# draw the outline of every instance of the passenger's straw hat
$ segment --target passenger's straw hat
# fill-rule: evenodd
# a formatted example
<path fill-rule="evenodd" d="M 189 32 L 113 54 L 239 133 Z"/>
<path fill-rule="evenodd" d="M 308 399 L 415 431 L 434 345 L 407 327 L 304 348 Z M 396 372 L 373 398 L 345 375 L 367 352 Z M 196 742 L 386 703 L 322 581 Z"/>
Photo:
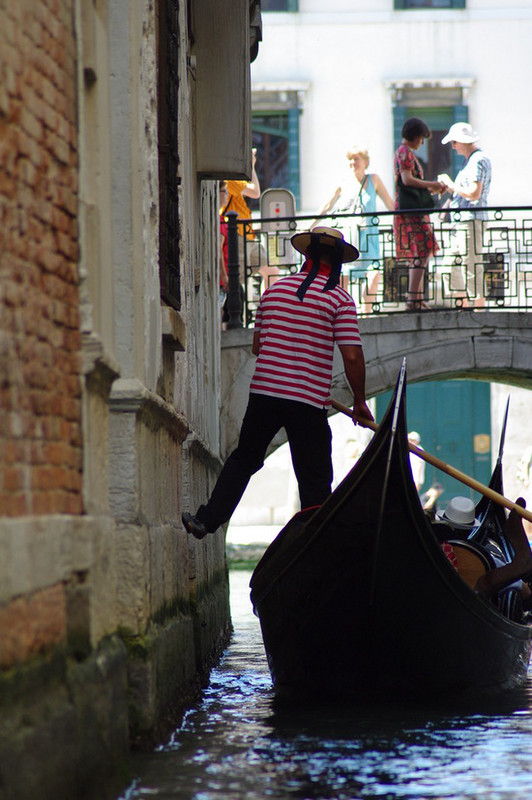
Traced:
<path fill-rule="evenodd" d="M 436 517 L 438 521 L 449 523 L 454 528 L 460 530 L 469 530 L 480 524 L 478 519 L 475 518 L 475 506 L 472 500 L 465 497 L 458 496 L 451 499 L 443 513 L 437 513 Z"/>
<path fill-rule="evenodd" d="M 291 239 L 292 246 L 301 253 L 305 255 L 311 243 L 311 239 L 312 235 L 319 235 L 319 245 L 336 248 L 338 241 L 342 242 L 343 246 L 341 261 L 343 263 L 355 261 L 359 256 L 359 251 L 352 245 L 344 240 L 342 233 L 338 229 L 322 226 L 316 226 L 312 230 L 295 234 Z"/>
<path fill-rule="evenodd" d="M 469 144 L 477 142 L 480 138 L 478 134 L 469 123 L 459 122 L 452 125 L 445 137 L 441 141 L 442 144 L 446 144 L 453 141 L 465 144 Z"/>

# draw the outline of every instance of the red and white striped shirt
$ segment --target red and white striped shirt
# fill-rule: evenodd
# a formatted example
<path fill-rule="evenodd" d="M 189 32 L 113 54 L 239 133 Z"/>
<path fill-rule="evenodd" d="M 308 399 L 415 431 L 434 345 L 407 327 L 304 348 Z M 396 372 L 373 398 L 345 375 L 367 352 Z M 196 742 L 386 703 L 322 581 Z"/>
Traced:
<path fill-rule="evenodd" d="M 284 398 L 306 403 L 320 408 L 329 407 L 331 403 L 330 393 L 335 342 L 339 345 L 361 345 L 355 304 L 351 296 L 339 285 L 326 292 L 322 290 L 329 276 L 330 268 L 322 264 L 319 273 L 309 287 L 302 302 L 295 293 L 307 276 L 309 268 L 305 265 L 302 271 L 279 280 L 263 294 L 256 315 L 255 328 L 260 334 L 260 349 L 249 392 Z"/>

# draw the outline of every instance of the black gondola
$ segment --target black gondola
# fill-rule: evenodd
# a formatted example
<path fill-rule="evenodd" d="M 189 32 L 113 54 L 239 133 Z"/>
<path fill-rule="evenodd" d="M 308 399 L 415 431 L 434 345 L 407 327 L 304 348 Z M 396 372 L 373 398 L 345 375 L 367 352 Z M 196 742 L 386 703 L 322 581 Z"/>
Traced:
<path fill-rule="evenodd" d="M 486 546 L 493 542 L 500 550 L 505 560 L 511 560 L 513 553 L 511 546 L 506 540 L 503 534 L 503 530 L 506 519 L 506 514 L 503 507 L 483 494 L 476 507 L 475 516 L 479 523 L 478 527 L 471 532 L 468 539 L 481 545 Z M 508 416 L 509 402 L 508 397 L 501 432 L 497 460 L 488 486 L 498 493 L 504 495 L 502 462 Z"/>
<path fill-rule="evenodd" d="M 359 461 L 321 507 L 298 513 L 274 540 L 255 569 L 251 581 L 251 599 L 260 623 L 274 688 L 278 694 L 331 695 L 403 694 L 424 695 L 451 694 L 455 696 L 514 687 L 525 681 L 530 656 L 532 628 L 508 618 L 491 602 L 483 599 L 466 584 L 445 554 L 422 510 L 410 471 L 405 403 L 406 369 L 403 364 L 393 399 L 382 422 Z"/>

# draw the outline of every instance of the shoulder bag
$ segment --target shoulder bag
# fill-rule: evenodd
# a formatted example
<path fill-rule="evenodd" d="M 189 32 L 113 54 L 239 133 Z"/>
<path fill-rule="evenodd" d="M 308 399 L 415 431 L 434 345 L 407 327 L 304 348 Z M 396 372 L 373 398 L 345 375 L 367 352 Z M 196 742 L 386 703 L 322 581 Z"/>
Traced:
<path fill-rule="evenodd" d="M 397 178 L 398 184 L 398 208 L 401 210 L 410 210 L 431 209 L 435 207 L 434 199 L 428 189 L 407 186 L 403 183 L 400 173 Z"/>

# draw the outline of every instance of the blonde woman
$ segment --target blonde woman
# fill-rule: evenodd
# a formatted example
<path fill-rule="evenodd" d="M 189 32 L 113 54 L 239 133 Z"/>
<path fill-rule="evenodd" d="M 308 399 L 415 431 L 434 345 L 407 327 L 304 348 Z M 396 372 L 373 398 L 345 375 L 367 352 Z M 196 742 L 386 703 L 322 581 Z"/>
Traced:
<path fill-rule="evenodd" d="M 382 180 L 378 174 L 368 172 L 370 161 L 368 150 L 362 146 L 354 145 L 348 149 L 346 156 L 356 181 L 352 192 L 343 192 L 340 186 L 319 214 L 336 213 L 360 213 L 377 214 L 377 197 L 388 211 L 394 211 L 394 203 Z M 378 282 L 381 253 L 379 238 L 379 228 L 370 216 L 358 218 L 358 243 L 355 241 L 360 253 L 360 257 L 354 268 L 350 270 L 350 277 L 359 279 L 364 285 L 362 296 L 366 303 L 376 296 Z M 373 269 L 373 275 L 369 286 L 367 286 L 367 269 Z"/>

